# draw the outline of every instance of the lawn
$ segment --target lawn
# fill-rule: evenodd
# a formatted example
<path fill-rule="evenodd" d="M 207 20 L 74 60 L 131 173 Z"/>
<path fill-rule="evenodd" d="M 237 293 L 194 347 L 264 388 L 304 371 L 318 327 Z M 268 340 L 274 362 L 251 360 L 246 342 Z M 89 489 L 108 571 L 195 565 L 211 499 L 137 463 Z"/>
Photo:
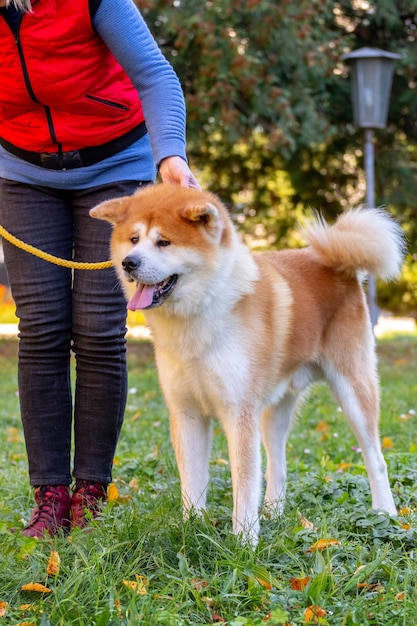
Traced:
<path fill-rule="evenodd" d="M 25 452 L 19 416 L 16 378 L 16 340 L 0 341 L 0 429 L 2 441 L 0 452 L 0 624 L 53 626 L 158 625 L 169 626 L 222 624 L 237 626 L 323 624 L 351 626 L 384 625 L 417 626 L 417 438 L 417 333 L 391 335 L 378 340 L 382 397 L 381 435 L 399 515 L 398 520 L 373 512 L 362 457 L 340 411 L 323 386 L 314 389 L 288 441 L 289 482 L 287 507 L 281 519 L 264 516 L 259 547 L 254 551 L 241 546 L 231 533 L 231 484 L 224 436 L 217 427 L 212 457 L 208 515 L 182 522 L 178 476 L 169 439 L 168 415 L 158 387 L 150 343 L 130 340 L 128 352 L 130 379 L 127 413 L 116 459 L 110 501 L 104 513 L 89 532 L 78 530 L 66 536 L 38 541 L 23 537 L 20 532 L 32 509 L 32 493 L 28 484 Z"/>

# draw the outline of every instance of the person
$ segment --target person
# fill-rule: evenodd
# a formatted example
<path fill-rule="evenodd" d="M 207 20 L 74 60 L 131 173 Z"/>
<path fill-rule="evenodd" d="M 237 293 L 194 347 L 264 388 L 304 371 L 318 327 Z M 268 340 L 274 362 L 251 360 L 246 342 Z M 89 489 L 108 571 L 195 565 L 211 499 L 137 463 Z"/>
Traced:
<path fill-rule="evenodd" d="M 83 262 L 99 262 L 109 259 L 109 225 L 89 217 L 89 209 L 105 200 L 131 194 L 141 186 L 152 183 L 159 172 L 162 182 L 200 188 L 188 165 L 186 154 L 184 97 L 178 77 L 153 38 L 133 0 L 0 0 L 0 225 L 22 241 L 59 258 Z M 35 488 L 35 507 L 22 534 L 32 537 L 55 534 L 74 526 L 85 526 L 104 505 L 125 408 L 127 389 L 126 358 L 126 303 L 113 268 L 90 271 L 63 267 L 20 249 L 4 240 L 4 256 L 19 323 L 18 380 L 20 406 L 31 486 Z M 75 356 L 74 395 L 70 377 L 72 352 Z"/>

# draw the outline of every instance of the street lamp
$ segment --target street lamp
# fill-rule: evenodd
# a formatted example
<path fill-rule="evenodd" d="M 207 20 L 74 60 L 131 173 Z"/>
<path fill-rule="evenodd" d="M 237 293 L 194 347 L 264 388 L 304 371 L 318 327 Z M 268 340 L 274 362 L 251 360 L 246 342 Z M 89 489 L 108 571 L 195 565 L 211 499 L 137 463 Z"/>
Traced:
<path fill-rule="evenodd" d="M 351 84 L 353 107 L 354 126 L 365 129 L 365 140 L 364 151 L 366 186 L 366 203 L 368 207 L 375 207 L 374 184 L 375 173 L 374 156 L 374 136 L 373 129 L 382 129 L 386 127 L 394 66 L 395 61 L 400 58 L 400 55 L 375 48 L 363 47 L 343 56 L 342 59 L 348 62 L 351 68 Z M 374 276 L 368 275 L 368 302 L 371 320 L 373 326 L 377 323 L 379 312 L 376 302 L 376 289 Z"/>

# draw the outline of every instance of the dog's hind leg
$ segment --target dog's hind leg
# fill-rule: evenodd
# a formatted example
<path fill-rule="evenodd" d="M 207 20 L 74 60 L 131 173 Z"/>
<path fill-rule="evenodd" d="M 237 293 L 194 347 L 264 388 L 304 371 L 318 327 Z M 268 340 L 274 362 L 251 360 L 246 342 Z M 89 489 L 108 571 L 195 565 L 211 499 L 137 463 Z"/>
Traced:
<path fill-rule="evenodd" d="M 349 371 L 349 363 L 344 363 L 343 373 L 335 370 L 333 366 L 327 367 L 326 377 L 335 395 L 343 410 L 362 451 L 369 480 L 372 498 L 372 507 L 377 510 L 382 510 L 392 515 L 398 514 L 395 505 L 389 484 L 387 469 L 381 448 L 378 425 L 379 419 L 379 397 L 377 380 L 373 366 L 364 368 L 358 354 L 356 359 L 350 359 L 350 363 L 357 362 L 357 366 L 350 366 L 354 371 Z"/>
<path fill-rule="evenodd" d="M 262 441 L 265 449 L 267 462 L 265 475 L 266 483 L 265 503 L 267 508 L 271 509 L 276 513 L 281 514 L 283 510 L 285 502 L 286 486 L 286 442 L 296 408 L 300 395 L 299 393 L 287 392 L 277 405 L 269 408 L 264 411 L 261 422 L 261 429 Z"/>
<path fill-rule="evenodd" d="M 198 512 L 206 508 L 206 494 L 209 481 L 209 459 L 211 447 L 212 435 L 211 420 L 198 415 L 191 415 L 177 411 L 170 414 L 171 437 L 180 477 L 183 508 L 185 518 L 192 511 Z"/>

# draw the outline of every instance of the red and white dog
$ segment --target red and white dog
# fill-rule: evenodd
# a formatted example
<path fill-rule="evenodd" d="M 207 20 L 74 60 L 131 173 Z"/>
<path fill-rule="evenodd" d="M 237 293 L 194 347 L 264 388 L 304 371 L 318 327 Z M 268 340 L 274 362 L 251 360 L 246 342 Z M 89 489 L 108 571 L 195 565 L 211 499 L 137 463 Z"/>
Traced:
<path fill-rule="evenodd" d="M 219 418 L 227 437 L 233 486 L 233 530 L 255 546 L 258 540 L 261 493 L 261 440 L 267 453 L 265 502 L 280 511 L 284 503 L 286 483 L 286 440 L 299 400 L 313 382 L 326 379 L 345 414 L 363 452 L 370 483 L 373 508 L 396 514 L 379 439 L 379 398 L 374 339 L 364 294 L 357 272 L 368 272 L 384 279 L 394 278 L 401 266 L 404 245 L 400 227 L 384 212 L 377 209 L 354 209 L 342 214 L 334 225 L 328 226 L 319 218 L 303 231 L 308 247 L 296 250 L 273 251 L 252 255 L 242 243 L 223 204 L 212 193 L 162 184 L 145 188 L 130 197 L 108 201 L 91 210 L 91 216 L 113 223 L 112 256 L 132 309 L 143 309 L 153 335 L 159 378 L 170 413 L 172 441 L 179 467 L 184 511 L 205 509 L 209 472 L 212 417 Z"/>

